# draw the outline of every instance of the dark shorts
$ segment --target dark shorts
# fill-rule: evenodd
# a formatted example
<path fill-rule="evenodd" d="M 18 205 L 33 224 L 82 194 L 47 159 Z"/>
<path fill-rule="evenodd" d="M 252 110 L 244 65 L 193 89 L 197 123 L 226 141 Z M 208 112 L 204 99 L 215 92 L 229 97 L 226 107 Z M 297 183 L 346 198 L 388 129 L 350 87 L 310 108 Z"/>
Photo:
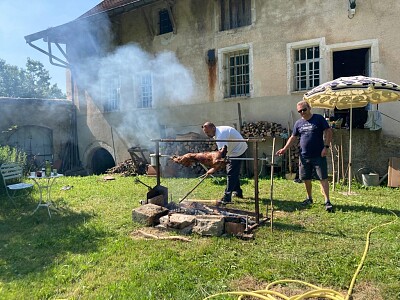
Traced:
<path fill-rule="evenodd" d="M 313 179 L 313 175 L 315 174 L 316 175 L 318 180 L 323 180 L 328 178 L 327 164 L 327 160 L 326 157 L 324 157 L 304 158 L 300 156 L 299 169 L 299 178 L 302 180 L 309 180 Z"/>

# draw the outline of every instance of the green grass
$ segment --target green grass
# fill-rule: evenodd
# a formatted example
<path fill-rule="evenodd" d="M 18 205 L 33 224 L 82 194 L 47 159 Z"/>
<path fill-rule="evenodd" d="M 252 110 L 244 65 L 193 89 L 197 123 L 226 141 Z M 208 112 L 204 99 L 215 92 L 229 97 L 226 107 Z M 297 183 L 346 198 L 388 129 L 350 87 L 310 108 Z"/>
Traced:
<path fill-rule="evenodd" d="M 346 196 L 339 193 L 340 189 L 346 191 L 346 187 L 338 187 L 331 197 L 336 213 L 325 213 L 318 183 L 314 183 L 314 204 L 309 209 L 300 206 L 305 194 L 303 185 L 283 179 L 274 180 L 273 194 L 275 211 L 273 233 L 268 223 L 254 230 L 255 239 L 247 241 L 232 237 L 202 237 L 192 234 L 190 243 L 168 240 L 151 240 L 132 238 L 131 233 L 143 227 L 131 220 L 131 210 L 139 206 L 139 200 L 146 198 L 147 188 L 134 182 L 134 178 L 115 175 L 116 180 L 104 181 L 102 176 L 76 177 L 64 177 L 56 180 L 52 195 L 59 212 L 52 211 L 52 218 L 48 217 L 46 208 L 41 208 L 32 215 L 37 204 L 38 194 L 36 190 L 29 199 L 23 201 L 17 200 L 18 208 L 13 208 L 3 192 L 0 199 L 0 299 L 201 299 L 220 292 L 262 289 L 271 282 L 282 279 L 299 279 L 322 287 L 331 288 L 345 294 L 364 251 L 367 232 L 374 227 L 396 219 L 390 210 L 400 216 L 400 190 L 386 187 L 365 188 L 354 185 L 353 190 L 358 195 Z M 354 299 L 400 299 L 400 220 L 386 226 L 377 228 L 371 235 L 370 247 L 363 268 L 357 278 L 353 293 Z M 219 199 L 225 186 L 225 179 L 207 179 L 188 197 L 198 199 Z M 177 201 L 197 184 L 198 179 L 162 179 L 161 184 L 168 188 L 171 200 Z M 234 207 L 254 212 L 254 180 L 242 179 L 244 193 L 248 198 L 235 200 Z M 266 205 L 269 201 L 271 182 L 265 178 L 259 181 L 260 193 L 260 209 L 265 215 Z M 151 186 L 156 185 L 155 178 L 140 176 L 140 180 Z M 285 285 L 280 288 L 286 291 L 303 287 Z M 60 190 L 65 185 L 74 186 L 69 190 Z M 237 299 L 229 296 L 215 299 Z"/>

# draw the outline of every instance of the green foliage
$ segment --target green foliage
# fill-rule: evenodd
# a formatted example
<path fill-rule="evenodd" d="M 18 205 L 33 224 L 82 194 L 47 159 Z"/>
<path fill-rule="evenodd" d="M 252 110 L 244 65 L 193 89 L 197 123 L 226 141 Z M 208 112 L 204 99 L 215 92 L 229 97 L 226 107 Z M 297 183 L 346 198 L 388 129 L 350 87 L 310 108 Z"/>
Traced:
<path fill-rule="evenodd" d="M 49 72 L 44 68 L 43 63 L 27 58 L 26 69 L 20 68 L 7 64 L 5 60 L 0 59 L 0 96 L 4 97 L 25 98 L 44 98 L 48 99 L 57 98 L 65 98 L 65 96 L 56 84 L 52 85 L 51 86 Z"/>
<path fill-rule="evenodd" d="M 6 162 L 16 162 L 23 166 L 27 165 L 26 164 L 26 153 L 22 152 L 15 148 L 7 145 L 8 146 L 0 146 L 0 165 Z"/>
<path fill-rule="evenodd" d="M 356 195 L 346 196 L 339 192 L 347 187 L 338 186 L 330 197 L 336 209 L 335 213 L 325 213 L 318 183 L 313 183 L 315 204 L 306 208 L 299 205 L 304 197 L 304 186 L 284 179 L 275 179 L 273 188 L 274 220 L 272 232 L 269 222 L 253 230 L 254 240 L 243 240 L 233 237 L 201 237 L 197 235 L 187 236 L 192 242 L 144 238 L 136 231 L 147 229 L 132 220 L 132 209 L 137 208 L 141 199 L 145 199 L 148 189 L 144 186 L 134 182 L 134 178 L 114 175 L 115 180 L 104 181 L 102 176 L 74 177 L 63 177 L 56 180 L 52 188 L 52 198 L 58 210 L 52 212 L 52 219 L 48 217 L 46 208 L 42 207 L 33 215 L 39 196 L 36 188 L 31 198 L 21 203 L 17 209 L 10 207 L 3 195 L 0 199 L 0 299 L 137 299 L 200 300 L 210 295 L 227 291 L 250 291 L 264 288 L 273 281 L 284 279 L 299 279 L 322 287 L 331 288 L 345 294 L 364 251 L 367 231 L 376 226 L 396 220 L 392 223 L 373 232 L 366 260 L 355 284 L 354 300 L 398 299 L 400 292 L 400 242 L 399 237 L 400 223 L 391 212 L 399 215 L 400 190 L 386 187 L 352 188 Z M 224 191 L 224 184 L 213 178 L 208 178 L 190 195 L 190 199 L 218 199 Z M 161 184 L 168 188 L 170 199 L 176 202 L 199 182 L 195 179 L 162 179 Z M 245 199 L 235 199 L 232 207 L 254 212 L 254 180 L 242 180 Z M 260 210 L 264 217 L 269 199 L 271 181 L 262 178 L 259 182 Z M 279 290 L 293 294 L 300 287 L 283 285 Z M 140 176 L 140 180 L 150 186 L 157 184 L 155 178 Z M 218 297 L 215 299 L 234 299 L 238 298 Z"/>

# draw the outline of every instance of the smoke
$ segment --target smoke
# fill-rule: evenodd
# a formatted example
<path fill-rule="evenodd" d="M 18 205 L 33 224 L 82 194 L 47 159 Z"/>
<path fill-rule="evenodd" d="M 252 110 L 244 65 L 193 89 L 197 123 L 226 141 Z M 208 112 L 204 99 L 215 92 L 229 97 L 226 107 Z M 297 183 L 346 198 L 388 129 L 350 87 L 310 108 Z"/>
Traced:
<path fill-rule="evenodd" d="M 180 63 L 174 52 L 164 51 L 153 54 L 145 51 L 137 44 L 132 43 L 120 46 L 110 51 L 111 42 L 114 38 L 108 29 L 104 27 L 100 29 L 103 37 L 101 41 L 88 29 L 82 39 L 75 38 L 74 47 L 80 51 L 74 53 L 75 63 L 73 69 L 73 73 L 77 83 L 86 90 L 101 112 L 106 111 L 114 112 L 119 115 L 120 121 L 109 125 L 116 128 L 121 137 L 137 145 L 146 145 L 152 139 L 159 138 L 162 134 L 162 126 L 154 111 L 193 102 L 195 91 L 194 77 L 191 71 Z M 87 57 L 84 61 L 83 56 Z"/>

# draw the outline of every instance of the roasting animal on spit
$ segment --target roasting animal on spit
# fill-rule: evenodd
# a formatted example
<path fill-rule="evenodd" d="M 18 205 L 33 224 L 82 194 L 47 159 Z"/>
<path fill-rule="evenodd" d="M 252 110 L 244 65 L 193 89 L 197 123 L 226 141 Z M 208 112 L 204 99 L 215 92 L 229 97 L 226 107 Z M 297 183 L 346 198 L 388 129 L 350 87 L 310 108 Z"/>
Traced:
<path fill-rule="evenodd" d="M 225 145 L 222 149 L 215 151 L 195 153 L 188 153 L 181 156 L 174 156 L 170 158 L 175 162 L 184 166 L 189 167 L 196 163 L 200 163 L 209 168 L 211 168 L 208 172 L 213 173 L 222 169 L 226 167 L 226 158 L 227 148 Z"/>

